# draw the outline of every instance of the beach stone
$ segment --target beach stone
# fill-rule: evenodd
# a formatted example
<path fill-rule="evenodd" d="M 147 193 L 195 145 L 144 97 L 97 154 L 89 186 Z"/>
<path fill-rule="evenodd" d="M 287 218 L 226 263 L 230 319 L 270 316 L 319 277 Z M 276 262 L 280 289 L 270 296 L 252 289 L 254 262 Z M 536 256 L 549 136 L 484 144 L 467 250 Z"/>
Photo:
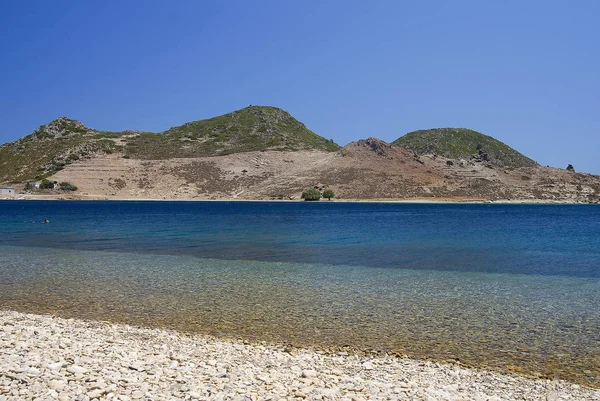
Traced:
<path fill-rule="evenodd" d="M 87 369 L 77 365 L 72 365 L 66 368 L 67 372 L 74 374 L 84 374 L 88 372 L 88 370 Z"/>
<path fill-rule="evenodd" d="M 49 384 L 48 385 L 50 389 L 55 390 L 60 392 L 61 391 L 66 387 L 67 383 L 66 381 L 62 380 L 50 380 Z"/>
<path fill-rule="evenodd" d="M 95 399 L 99 398 L 106 393 L 105 391 L 98 389 L 94 390 L 93 390 L 87 393 L 87 396 L 91 399 Z"/>
<path fill-rule="evenodd" d="M 42 373 L 41 372 L 39 369 L 32 367 L 28 367 L 30 368 L 25 369 L 23 373 L 24 373 L 28 376 L 38 376 Z"/>
<path fill-rule="evenodd" d="M 47 368 L 52 371 L 58 371 L 63 368 L 63 362 L 58 362 L 47 365 Z"/>
<path fill-rule="evenodd" d="M 306 378 L 316 378 L 318 374 L 315 370 L 309 369 L 305 370 L 302 370 L 301 375 L 301 377 Z"/>

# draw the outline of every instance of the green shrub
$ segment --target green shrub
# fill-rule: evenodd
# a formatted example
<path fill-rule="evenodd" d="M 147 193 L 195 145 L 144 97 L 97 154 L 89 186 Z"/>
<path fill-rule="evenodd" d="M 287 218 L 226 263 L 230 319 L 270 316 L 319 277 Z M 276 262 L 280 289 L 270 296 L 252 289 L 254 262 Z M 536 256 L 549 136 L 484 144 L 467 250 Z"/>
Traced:
<path fill-rule="evenodd" d="M 331 198 L 335 197 L 335 193 L 330 189 L 326 189 L 323 193 L 323 197 L 329 199 L 327 200 L 331 200 Z"/>
<path fill-rule="evenodd" d="M 54 184 L 53 182 L 46 179 L 43 179 L 40 184 L 39 188 L 42 189 L 52 189 L 54 188 Z"/>
<path fill-rule="evenodd" d="M 77 187 L 67 182 L 61 182 L 60 185 L 61 190 L 68 191 L 76 191 L 77 189 Z"/>
<path fill-rule="evenodd" d="M 302 193 L 301 198 L 305 200 L 306 201 L 316 201 L 320 200 L 321 196 L 321 192 L 318 190 L 314 188 L 310 188 Z"/>
<path fill-rule="evenodd" d="M 331 200 L 331 198 L 335 197 L 335 193 L 330 189 L 325 189 L 327 190 L 323 191 L 323 198 L 327 198 L 327 199 Z"/>

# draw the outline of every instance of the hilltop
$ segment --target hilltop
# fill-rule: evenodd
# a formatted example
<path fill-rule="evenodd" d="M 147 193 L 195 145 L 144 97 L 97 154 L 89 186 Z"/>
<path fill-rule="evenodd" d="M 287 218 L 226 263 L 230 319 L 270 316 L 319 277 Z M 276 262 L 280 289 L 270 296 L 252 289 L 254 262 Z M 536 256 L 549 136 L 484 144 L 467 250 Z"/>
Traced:
<path fill-rule="evenodd" d="M 0 182 L 20 182 L 48 177 L 77 160 L 91 157 L 97 154 L 110 154 L 121 149 L 116 142 L 98 131 L 85 127 L 81 122 L 64 117 L 59 117 L 51 122 L 41 126 L 32 133 L 16 141 L 0 146 Z"/>
<path fill-rule="evenodd" d="M 495 166 L 505 168 L 535 167 L 539 164 L 505 144 L 494 138 L 466 128 L 435 128 L 410 132 L 391 143 L 413 151 L 419 155 L 437 155 L 452 159 L 476 160 L 489 163 Z"/>
<path fill-rule="evenodd" d="M 250 106 L 237 111 L 209 119 L 190 122 L 170 129 L 160 134 L 143 133 L 128 140 L 125 151 L 129 157 L 141 159 L 167 159 L 176 157 L 181 158 L 224 155 L 234 153 L 265 150 L 293 151 L 315 149 L 313 150 L 336 151 L 341 148 L 332 141 L 324 138 L 311 131 L 287 112 L 279 108 L 262 106 Z"/>

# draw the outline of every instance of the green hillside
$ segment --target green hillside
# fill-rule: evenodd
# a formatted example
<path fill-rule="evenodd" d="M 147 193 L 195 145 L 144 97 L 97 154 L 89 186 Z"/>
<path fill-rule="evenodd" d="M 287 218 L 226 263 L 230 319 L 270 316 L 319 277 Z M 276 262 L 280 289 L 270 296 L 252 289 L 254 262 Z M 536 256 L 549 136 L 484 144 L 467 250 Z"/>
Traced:
<path fill-rule="evenodd" d="M 122 152 L 124 157 L 135 159 L 157 159 L 182 158 L 223 155 L 232 153 L 265 150 L 279 150 L 288 151 L 310 149 L 329 151 L 336 151 L 341 148 L 332 141 L 319 136 L 310 130 L 284 110 L 272 107 L 252 106 L 234 112 L 209 119 L 190 122 L 161 133 L 134 131 L 112 132 L 95 130 L 84 126 L 81 122 L 64 117 L 57 118 L 48 124 L 41 126 L 31 134 L 16 141 L 0 146 L 0 182 L 20 182 L 44 178 L 53 174 L 76 160 L 87 158 L 99 153 Z"/>
<path fill-rule="evenodd" d="M 76 160 L 87 157 L 99 152 L 104 153 L 111 153 L 119 149 L 114 140 L 110 139 L 104 134 L 86 127 L 80 122 L 64 117 L 60 117 L 47 124 L 41 126 L 31 134 L 13 142 L 0 146 L 0 182 L 22 182 L 28 180 L 38 180 L 51 175 Z"/>
<path fill-rule="evenodd" d="M 512 168 L 538 166 L 536 162 L 503 143 L 491 137 L 469 129 L 461 128 L 438 128 L 434 129 L 422 130 L 410 132 L 391 143 L 413 151 L 419 155 L 430 154 L 438 155 L 453 159 L 474 159 L 488 162 L 497 166 Z"/>
<path fill-rule="evenodd" d="M 311 131 L 287 112 L 279 108 L 262 106 L 250 106 L 237 111 L 209 119 L 190 122 L 170 129 L 161 134 L 153 134 L 147 133 L 128 140 L 126 148 L 127 155 L 133 158 L 148 159 L 163 159 L 177 157 L 192 157 L 224 155 L 232 153 L 265 150 L 280 150 L 289 151 L 311 149 L 330 151 L 336 151 L 341 148 L 332 141 L 323 138 Z"/>

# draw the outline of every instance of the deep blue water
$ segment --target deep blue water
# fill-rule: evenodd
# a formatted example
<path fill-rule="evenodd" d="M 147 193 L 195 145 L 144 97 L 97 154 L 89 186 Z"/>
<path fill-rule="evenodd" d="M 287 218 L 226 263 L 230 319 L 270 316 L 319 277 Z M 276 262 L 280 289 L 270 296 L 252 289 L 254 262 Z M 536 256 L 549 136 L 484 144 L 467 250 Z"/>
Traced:
<path fill-rule="evenodd" d="M 1 245 L 30 246 L 87 250 L 185 255 L 208 258 L 332 264 L 395 268 L 573 276 L 600 278 L 600 206 L 433 204 L 247 202 L 53 202 L 19 201 L 0 203 Z M 52 224 L 40 224 L 46 217 Z"/>
<path fill-rule="evenodd" d="M 0 201 L 0 308 L 125 322 L 237 337 L 326 346 L 347 346 L 459 361 L 475 365 L 534 372 L 600 386 L 600 207 L 592 205 L 546 205 L 245 202 L 154 202 Z"/>

